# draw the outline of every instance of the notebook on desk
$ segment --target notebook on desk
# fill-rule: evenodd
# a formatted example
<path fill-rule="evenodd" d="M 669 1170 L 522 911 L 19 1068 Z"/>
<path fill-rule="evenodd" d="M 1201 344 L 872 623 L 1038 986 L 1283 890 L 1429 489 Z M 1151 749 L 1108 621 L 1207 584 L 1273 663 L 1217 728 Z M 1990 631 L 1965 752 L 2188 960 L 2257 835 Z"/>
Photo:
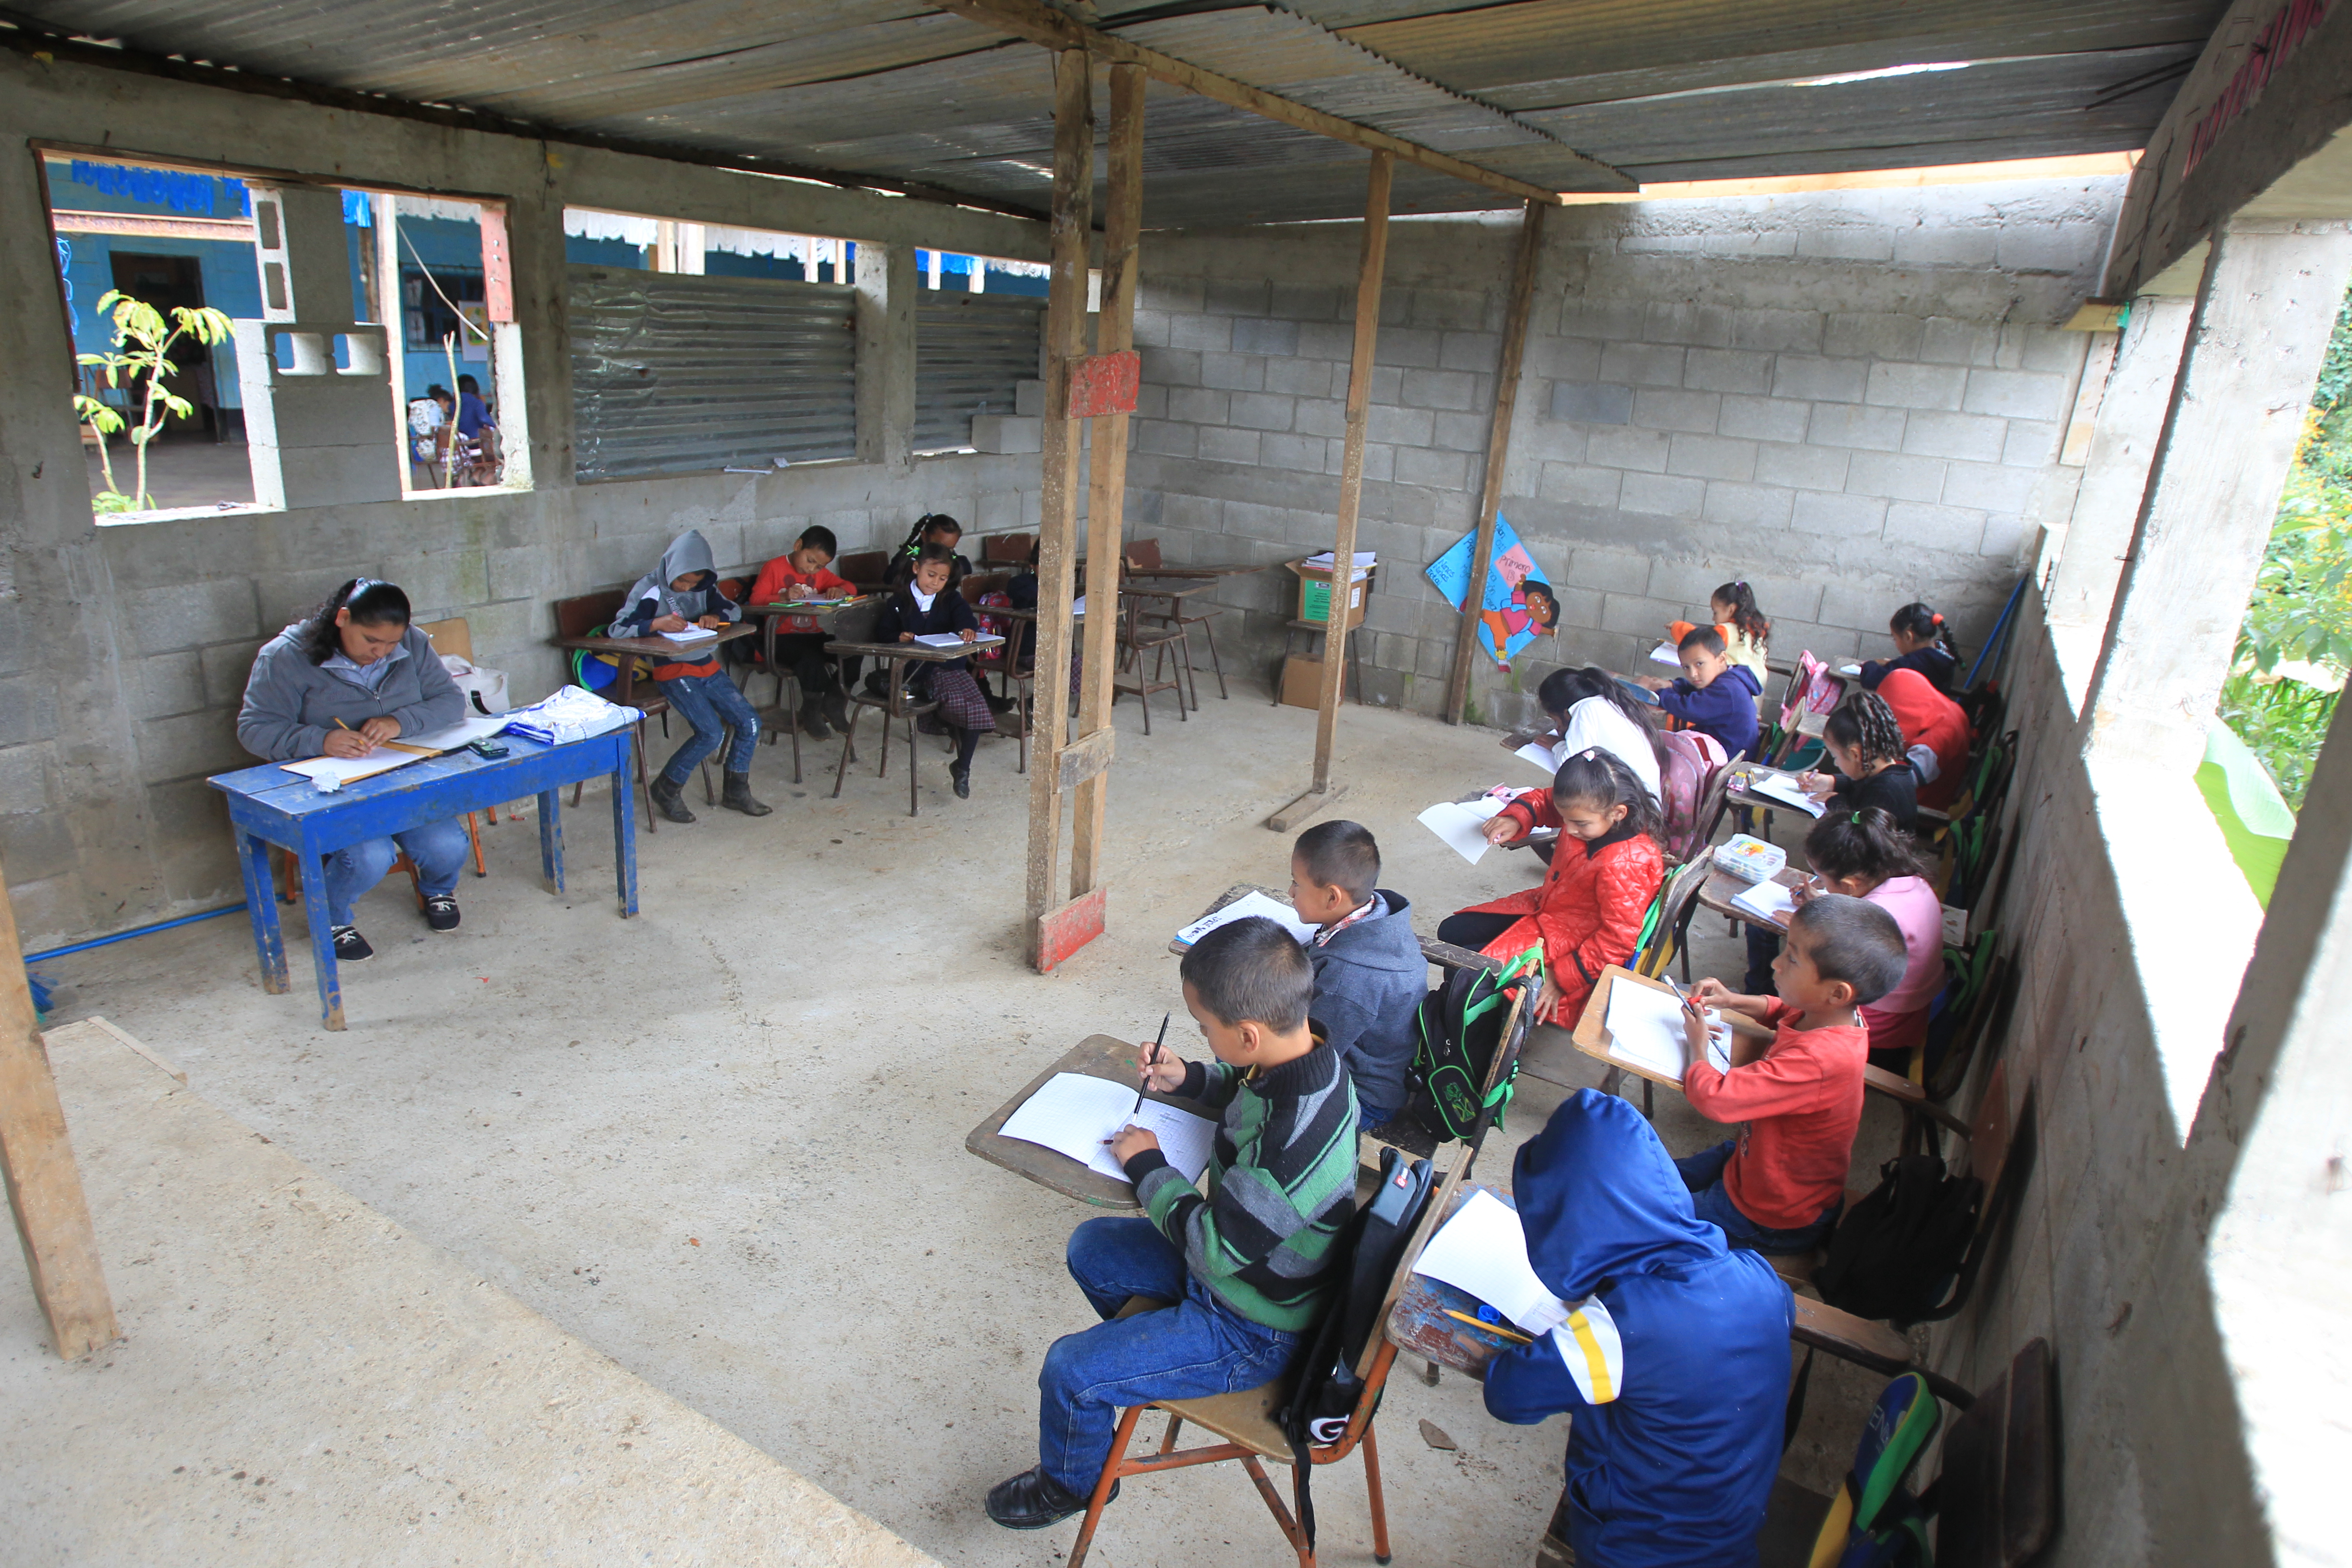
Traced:
<path fill-rule="evenodd" d="M 1163 1154 L 1189 1181 L 1197 1182 L 1210 1160 L 1218 1122 L 1145 1097 L 1139 1109 L 1135 1088 L 1088 1074 L 1062 1072 L 1049 1079 L 1003 1122 L 1000 1134 L 1054 1150 L 1106 1176 L 1123 1181 L 1127 1174 L 1108 1146 L 1108 1140 L 1129 1124 L 1149 1130 L 1158 1138 Z"/>
<path fill-rule="evenodd" d="M 1683 1003 L 1664 982 L 1644 978 L 1613 964 L 1603 971 L 1570 1037 L 1578 1048 L 1612 1065 L 1644 1078 L 1679 1087 L 1686 1071 L 1688 1054 Z M 1733 1026 L 1718 1014 L 1709 1026 L 1708 1060 L 1719 1070 L 1728 1072 Z"/>

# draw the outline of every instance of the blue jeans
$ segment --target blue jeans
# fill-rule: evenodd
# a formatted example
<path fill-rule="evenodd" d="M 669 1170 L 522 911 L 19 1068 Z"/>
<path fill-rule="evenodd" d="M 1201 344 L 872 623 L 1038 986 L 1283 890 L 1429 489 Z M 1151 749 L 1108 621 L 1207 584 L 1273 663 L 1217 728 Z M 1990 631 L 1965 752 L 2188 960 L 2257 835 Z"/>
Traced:
<path fill-rule="evenodd" d="M 1399 1113 L 1394 1110 L 1379 1108 L 1360 1101 L 1359 1131 L 1369 1131 L 1383 1124 Z"/>
<path fill-rule="evenodd" d="M 390 871 L 398 851 L 405 851 L 419 868 L 419 885 L 426 896 L 451 894 L 470 849 L 470 837 L 462 818 L 429 824 L 385 837 L 363 841 L 325 857 L 324 875 L 330 924 L 339 926 L 353 924 L 352 910 L 355 900 L 375 886 Z"/>
<path fill-rule="evenodd" d="M 699 763 L 719 746 L 722 730 L 731 727 L 733 734 L 724 766 L 729 773 L 749 774 L 761 725 L 757 714 L 724 669 L 707 677 L 682 676 L 660 683 L 660 690 L 691 727 L 692 733 L 663 767 L 661 776 L 673 784 L 683 784 Z"/>
<path fill-rule="evenodd" d="M 1048 1350 L 1039 1374 L 1041 1399 L 1040 1462 L 1049 1476 L 1072 1493 L 1090 1496 L 1111 1448 L 1118 1411 L 1158 1399 L 1193 1397 L 1254 1389 L 1279 1376 L 1289 1366 L 1299 1335 L 1251 1323 L 1215 1301 L 1190 1270 L 1182 1256 L 1147 1218 L 1100 1217 L 1085 1222 L 1072 1235 L 1066 1252 L 1069 1272 L 1105 1322 L 1058 1340 Z M 1176 1305 L 1123 1319 L 1113 1318 L 1129 1298 L 1140 1295 Z"/>
<path fill-rule="evenodd" d="M 1730 1200 L 1722 1184 L 1722 1172 L 1738 1147 L 1736 1140 L 1724 1142 L 1698 1153 L 1675 1161 L 1677 1169 L 1692 1195 L 1697 1218 L 1722 1228 L 1731 1247 L 1769 1254 L 1802 1254 L 1819 1245 L 1832 1227 L 1843 1207 L 1843 1198 L 1832 1202 L 1816 1222 L 1796 1228 L 1775 1228 L 1759 1226 L 1742 1214 Z"/>

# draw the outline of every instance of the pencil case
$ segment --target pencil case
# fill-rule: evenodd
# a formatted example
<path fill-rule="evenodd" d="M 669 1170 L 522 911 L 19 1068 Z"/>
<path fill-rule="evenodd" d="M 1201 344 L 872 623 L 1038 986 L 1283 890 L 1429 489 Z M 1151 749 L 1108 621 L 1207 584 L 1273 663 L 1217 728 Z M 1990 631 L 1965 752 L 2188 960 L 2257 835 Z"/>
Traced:
<path fill-rule="evenodd" d="M 1717 868 L 1750 883 L 1759 882 L 1774 877 L 1787 866 L 1787 853 L 1780 847 L 1741 833 L 1713 850 L 1713 863 Z"/>

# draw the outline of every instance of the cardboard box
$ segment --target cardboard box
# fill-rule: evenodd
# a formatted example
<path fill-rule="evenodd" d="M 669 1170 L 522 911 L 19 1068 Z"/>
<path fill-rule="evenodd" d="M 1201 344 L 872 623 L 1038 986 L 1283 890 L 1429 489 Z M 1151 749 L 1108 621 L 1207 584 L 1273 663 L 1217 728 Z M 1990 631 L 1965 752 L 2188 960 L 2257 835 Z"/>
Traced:
<path fill-rule="evenodd" d="M 1298 579 L 1299 595 L 1294 619 L 1320 623 L 1330 619 L 1334 571 L 1329 568 L 1308 567 L 1301 561 L 1286 563 Z M 1377 566 L 1358 569 L 1359 576 L 1349 588 L 1347 626 L 1360 626 L 1364 619 L 1366 601 Z"/>
<path fill-rule="evenodd" d="M 1291 654 L 1285 658 L 1282 668 L 1279 700 L 1281 704 L 1312 710 L 1319 709 L 1324 665 L 1319 655 Z"/>

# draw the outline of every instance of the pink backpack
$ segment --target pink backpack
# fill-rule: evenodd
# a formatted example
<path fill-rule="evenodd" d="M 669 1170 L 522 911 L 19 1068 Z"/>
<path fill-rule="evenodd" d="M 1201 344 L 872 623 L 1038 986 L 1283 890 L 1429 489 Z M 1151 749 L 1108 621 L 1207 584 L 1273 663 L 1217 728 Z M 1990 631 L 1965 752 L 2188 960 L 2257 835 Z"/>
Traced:
<path fill-rule="evenodd" d="M 1661 804 L 1667 837 L 1662 847 L 1670 861 L 1684 863 L 1698 849 L 1701 824 L 1697 821 L 1700 805 L 1717 772 L 1728 763 L 1728 755 L 1716 738 L 1697 731 L 1660 731 L 1656 736 L 1660 756 Z"/>

